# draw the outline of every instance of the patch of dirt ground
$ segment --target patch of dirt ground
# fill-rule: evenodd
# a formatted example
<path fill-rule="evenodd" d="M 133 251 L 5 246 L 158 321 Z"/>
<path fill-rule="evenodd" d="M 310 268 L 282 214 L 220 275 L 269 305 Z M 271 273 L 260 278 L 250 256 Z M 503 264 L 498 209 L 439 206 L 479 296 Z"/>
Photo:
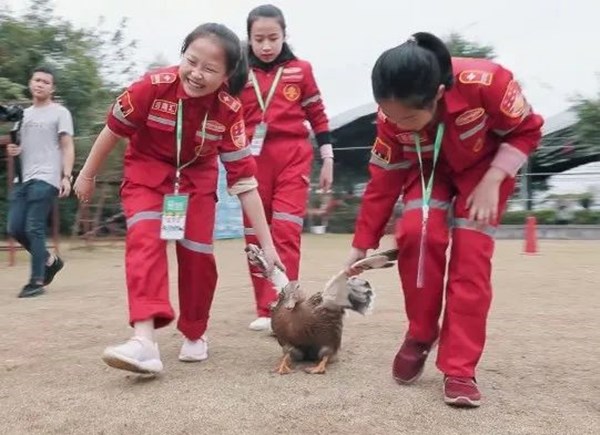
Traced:
<path fill-rule="evenodd" d="M 281 352 L 274 338 L 246 329 L 254 317 L 253 300 L 241 239 L 216 242 L 220 278 L 209 326 L 210 359 L 200 364 L 183 364 L 176 359 L 182 339 L 174 324 L 158 332 L 165 373 L 157 378 L 145 378 L 106 367 L 99 357 L 104 347 L 128 338 L 122 243 L 85 250 L 67 242 L 62 245 L 66 266 L 44 296 L 26 300 L 15 298 L 28 273 L 28 258 L 20 252 L 17 266 L 8 268 L 2 257 L 0 304 L 0 430 L 4 434 L 52 433 L 57 434 L 273 434 L 277 433 L 340 434 L 600 434 L 600 249 L 598 242 L 540 241 L 540 256 L 522 256 L 522 241 L 498 241 L 494 263 L 494 299 L 490 316 L 487 347 L 479 367 L 478 378 L 485 400 L 478 410 L 455 410 L 442 403 L 441 376 L 434 364 L 434 353 L 419 384 L 401 388 L 391 378 L 391 363 L 406 327 L 402 296 L 395 268 L 365 273 L 377 292 L 373 315 L 362 317 L 353 313 L 347 318 L 340 358 L 324 376 L 312 376 L 300 371 L 284 377 L 272 373 Z M 302 282 L 307 289 L 319 290 L 346 258 L 351 236 L 304 236 Z M 176 272 L 172 266 L 171 292 L 176 306 Z M 383 247 L 391 246 L 388 238 Z"/>

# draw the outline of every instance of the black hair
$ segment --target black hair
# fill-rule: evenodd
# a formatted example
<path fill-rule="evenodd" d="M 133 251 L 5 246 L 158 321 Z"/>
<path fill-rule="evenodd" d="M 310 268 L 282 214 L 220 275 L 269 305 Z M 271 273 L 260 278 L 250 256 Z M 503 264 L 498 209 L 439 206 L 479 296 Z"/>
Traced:
<path fill-rule="evenodd" d="M 247 18 L 247 34 L 249 39 L 253 23 L 260 18 L 275 18 L 281 27 L 284 37 L 286 34 L 286 22 L 282 11 L 277 7 L 273 5 L 269 4 L 265 4 L 257 7 L 251 10 Z"/>
<path fill-rule="evenodd" d="M 398 46 L 387 50 L 380 55 L 375 64 L 372 71 L 372 87 L 375 100 L 379 101 L 392 98 L 399 100 L 410 107 L 417 109 L 430 108 L 442 83 L 448 90 L 453 84 L 453 73 L 450 53 L 442 40 L 432 34 L 424 32 L 417 32 L 409 40 Z"/>
<path fill-rule="evenodd" d="M 216 37 L 222 45 L 225 52 L 227 74 L 229 78 L 228 85 L 230 93 L 235 96 L 239 94 L 247 82 L 248 70 L 248 66 L 246 57 L 242 50 L 240 40 L 234 32 L 224 25 L 216 23 L 205 23 L 195 28 L 185 39 L 182 45 L 181 54 L 184 53 L 192 42 L 199 38 L 211 36 Z"/>
<path fill-rule="evenodd" d="M 38 72 L 48 74 L 52 76 L 52 80 L 53 84 L 56 82 L 55 75 L 54 71 L 48 66 L 42 65 L 33 69 L 31 76 Z"/>

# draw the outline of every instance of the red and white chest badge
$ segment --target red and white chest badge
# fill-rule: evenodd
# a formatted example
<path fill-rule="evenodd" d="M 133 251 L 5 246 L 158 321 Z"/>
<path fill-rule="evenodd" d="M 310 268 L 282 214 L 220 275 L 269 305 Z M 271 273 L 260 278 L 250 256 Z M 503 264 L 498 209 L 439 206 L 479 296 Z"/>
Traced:
<path fill-rule="evenodd" d="M 415 133 L 411 132 L 402 132 L 395 135 L 399 143 L 405 145 L 415 145 Z M 419 132 L 420 145 L 426 144 L 430 142 L 429 136 L 426 131 Z"/>
<path fill-rule="evenodd" d="M 159 99 L 155 99 L 152 104 L 152 109 L 156 111 L 162 112 L 167 114 L 174 115 L 177 113 L 177 103 L 165 100 Z"/>
<path fill-rule="evenodd" d="M 209 130 L 222 133 L 223 132 L 225 132 L 226 128 L 224 125 L 217 121 L 213 120 L 208 120 L 206 124 L 206 129 Z"/>
<path fill-rule="evenodd" d="M 457 117 L 455 121 L 456 126 L 460 126 L 469 124 L 477 120 L 482 117 L 486 113 L 482 107 L 468 110 Z"/>

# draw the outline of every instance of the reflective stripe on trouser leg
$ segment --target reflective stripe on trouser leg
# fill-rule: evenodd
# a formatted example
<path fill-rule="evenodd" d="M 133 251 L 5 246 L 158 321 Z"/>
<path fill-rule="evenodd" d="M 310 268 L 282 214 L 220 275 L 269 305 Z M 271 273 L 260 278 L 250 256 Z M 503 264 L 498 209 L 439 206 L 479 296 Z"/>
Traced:
<path fill-rule="evenodd" d="M 185 238 L 176 242 L 176 249 L 178 264 L 178 283 L 180 316 L 177 324 L 178 328 L 187 339 L 198 340 L 206 331 L 217 282 L 218 274 L 212 244 L 216 207 L 214 196 L 210 194 L 192 193 L 190 196 L 186 224 Z"/>
<path fill-rule="evenodd" d="M 398 247 L 402 253 L 398 261 L 398 268 L 401 278 L 405 304 L 405 308 L 409 323 L 408 335 L 421 342 L 431 343 L 437 338 L 439 329 L 438 324 L 442 306 L 444 282 L 446 267 L 446 253 L 449 240 L 447 221 L 447 201 L 431 201 L 432 207 L 430 211 L 423 267 L 426 272 L 426 277 L 423 288 L 417 288 L 417 275 L 421 245 L 422 215 L 420 205 L 422 200 L 418 199 L 419 207 L 411 208 L 405 207 L 401 218 L 397 223 L 396 235 Z M 408 201 L 406 205 L 410 205 L 414 201 Z M 436 203 L 440 207 L 433 207 Z"/>
<path fill-rule="evenodd" d="M 155 328 L 159 328 L 168 325 L 174 318 L 174 312 L 169 301 L 168 274 L 168 264 L 166 250 L 166 242 L 160 239 L 160 212 L 150 211 L 141 211 L 127 218 L 126 255 L 125 259 L 130 318 L 130 324 L 154 317 Z"/>
<path fill-rule="evenodd" d="M 272 233 L 276 249 L 286 269 L 286 274 L 291 281 L 297 280 L 299 273 L 300 254 L 301 244 L 301 235 L 303 227 L 303 218 L 289 213 L 274 211 L 272 223 Z"/>
<path fill-rule="evenodd" d="M 445 374 L 455 376 L 474 377 L 476 366 L 480 359 L 485 345 L 487 317 L 492 299 L 491 278 L 491 260 L 494 248 L 494 241 L 489 234 L 491 228 L 477 230 L 465 219 L 456 219 L 453 231 L 451 253 L 449 267 L 445 310 L 438 351 L 437 366 Z"/>

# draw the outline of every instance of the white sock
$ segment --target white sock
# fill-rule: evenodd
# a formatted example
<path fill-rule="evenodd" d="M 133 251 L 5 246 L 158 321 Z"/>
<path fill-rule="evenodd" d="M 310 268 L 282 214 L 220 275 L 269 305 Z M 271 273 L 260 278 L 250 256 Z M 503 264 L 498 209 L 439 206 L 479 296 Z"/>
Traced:
<path fill-rule="evenodd" d="M 154 319 L 147 319 L 149 320 L 139 321 L 134 323 L 135 336 L 146 338 L 152 342 L 155 342 L 154 333 Z"/>

